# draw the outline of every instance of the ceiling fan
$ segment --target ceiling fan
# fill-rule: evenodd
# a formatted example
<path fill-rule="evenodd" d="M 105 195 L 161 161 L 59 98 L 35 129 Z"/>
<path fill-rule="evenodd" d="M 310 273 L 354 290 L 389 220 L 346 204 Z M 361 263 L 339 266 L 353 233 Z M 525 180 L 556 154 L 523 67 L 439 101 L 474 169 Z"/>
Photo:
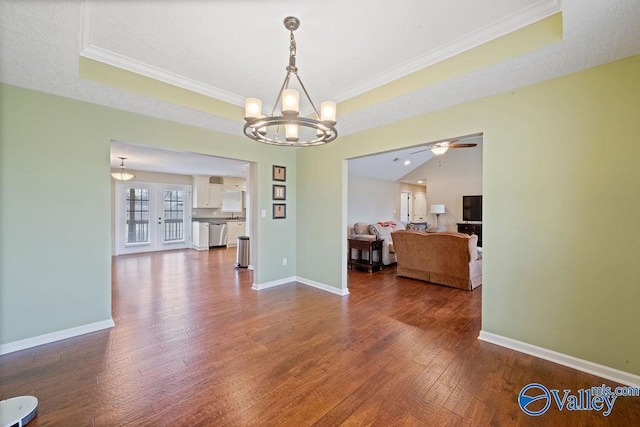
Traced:
<path fill-rule="evenodd" d="M 448 149 L 461 148 L 469 148 L 476 147 L 478 143 L 458 143 L 460 140 L 460 138 L 449 141 L 444 141 L 432 143 L 428 144 L 426 148 L 411 153 L 409 154 L 414 154 L 428 150 L 430 150 L 436 155 L 441 155 L 445 153 Z"/>

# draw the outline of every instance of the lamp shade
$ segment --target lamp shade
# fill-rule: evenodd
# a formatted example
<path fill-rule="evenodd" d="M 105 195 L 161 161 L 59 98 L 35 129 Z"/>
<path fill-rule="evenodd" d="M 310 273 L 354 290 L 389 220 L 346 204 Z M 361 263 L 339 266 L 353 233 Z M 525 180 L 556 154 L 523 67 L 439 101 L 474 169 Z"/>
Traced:
<path fill-rule="evenodd" d="M 297 116 L 299 113 L 299 94 L 297 90 L 291 89 L 284 89 L 282 92 L 282 114 L 285 116 Z"/>
<path fill-rule="evenodd" d="M 245 102 L 245 119 L 257 118 L 261 116 L 262 104 L 261 100 L 257 98 L 247 98 Z"/>
<path fill-rule="evenodd" d="M 332 125 L 336 125 L 336 102 L 326 101 L 321 103 L 321 120 L 328 123 Z"/>
<path fill-rule="evenodd" d="M 122 169 L 118 172 L 111 173 L 111 176 L 116 179 L 122 181 L 126 181 L 131 179 L 135 177 L 135 175 L 126 172 Z"/>
<path fill-rule="evenodd" d="M 135 175 L 125 172 L 124 161 L 127 157 L 119 157 L 121 160 L 120 171 L 111 173 L 111 175 L 114 179 L 122 181 L 126 181 L 131 179 L 135 177 Z"/>
<path fill-rule="evenodd" d="M 430 213 L 435 214 L 441 214 L 445 213 L 445 205 L 443 204 L 432 204 L 430 207 Z"/>

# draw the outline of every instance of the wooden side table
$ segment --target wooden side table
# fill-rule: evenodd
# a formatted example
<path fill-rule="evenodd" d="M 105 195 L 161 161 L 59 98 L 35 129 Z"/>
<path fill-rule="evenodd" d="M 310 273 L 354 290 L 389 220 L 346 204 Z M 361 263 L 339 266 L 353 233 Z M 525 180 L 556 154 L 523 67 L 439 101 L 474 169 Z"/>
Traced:
<path fill-rule="evenodd" d="M 367 268 L 369 273 L 372 273 L 374 269 L 382 270 L 383 266 L 382 261 L 382 240 L 370 240 L 348 239 L 348 268 L 352 269 L 353 265 Z M 352 250 L 358 250 L 358 258 L 354 259 L 352 257 Z M 364 251 L 368 251 L 368 259 L 363 259 L 362 255 Z M 373 261 L 375 251 L 378 251 L 378 261 Z"/>

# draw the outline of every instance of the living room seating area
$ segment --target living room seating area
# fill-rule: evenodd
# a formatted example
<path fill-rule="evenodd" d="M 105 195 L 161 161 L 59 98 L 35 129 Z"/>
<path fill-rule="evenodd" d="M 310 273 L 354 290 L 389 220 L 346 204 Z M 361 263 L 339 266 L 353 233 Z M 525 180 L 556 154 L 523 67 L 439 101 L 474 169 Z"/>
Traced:
<path fill-rule="evenodd" d="M 478 252 L 477 243 L 478 235 L 468 235 L 463 233 L 443 232 L 433 233 L 409 230 L 399 230 L 392 233 L 393 245 L 397 262 L 397 275 L 461 289 L 472 290 L 482 284 L 482 257 Z"/>
<path fill-rule="evenodd" d="M 347 230 L 347 235 L 349 239 L 366 240 L 371 241 L 382 240 L 381 260 L 378 258 L 378 254 L 374 252 L 373 262 L 382 262 L 382 265 L 387 266 L 396 263 L 396 257 L 394 245 L 392 238 L 392 232 L 402 229 L 402 224 L 399 225 L 392 221 L 382 221 L 374 224 L 363 222 L 357 222 Z"/>

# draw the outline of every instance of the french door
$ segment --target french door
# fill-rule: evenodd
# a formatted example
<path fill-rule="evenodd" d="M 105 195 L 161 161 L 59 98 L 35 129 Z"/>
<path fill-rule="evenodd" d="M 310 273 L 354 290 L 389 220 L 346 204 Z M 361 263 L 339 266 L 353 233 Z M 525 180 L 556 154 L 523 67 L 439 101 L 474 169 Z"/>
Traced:
<path fill-rule="evenodd" d="M 116 255 L 122 254 L 184 248 L 190 247 L 190 225 L 191 187 L 183 185 L 170 185 L 134 182 L 117 182 L 116 189 Z"/>

